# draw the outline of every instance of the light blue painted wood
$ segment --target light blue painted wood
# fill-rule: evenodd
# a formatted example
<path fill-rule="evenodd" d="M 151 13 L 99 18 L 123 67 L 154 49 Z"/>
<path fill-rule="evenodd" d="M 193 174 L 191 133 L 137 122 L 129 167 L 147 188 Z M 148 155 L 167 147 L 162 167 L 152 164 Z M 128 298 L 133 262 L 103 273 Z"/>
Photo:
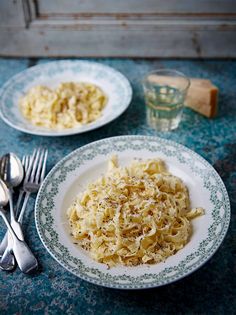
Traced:
<path fill-rule="evenodd" d="M 37 0 L 39 15 L 51 15 L 62 14 L 60 15 L 69 14 L 73 15 L 80 14 L 95 14 L 97 13 L 105 15 L 111 13 L 130 14 L 134 13 L 145 14 L 190 14 L 188 13 L 197 14 L 229 14 L 236 13 L 236 4 L 235 0 L 177 0 L 123 0 L 86 0 L 88 1 L 80 0 L 63 0 L 57 1 Z"/>
<path fill-rule="evenodd" d="M 176 1 L 152 0 L 122 0 L 118 1 L 112 0 L 92 0 L 88 1 L 80 0 L 63 0 L 53 1 L 39 0 L 35 1 L 21 0 L 1 0 L 0 5 L 0 56 L 85 56 L 96 57 L 100 56 L 135 57 L 196 57 L 221 58 L 236 57 L 236 0 L 209 0 L 205 1 L 185 0 Z"/>
<path fill-rule="evenodd" d="M 163 30 L 158 31 L 154 30 L 143 31 L 139 29 L 137 30 L 111 30 L 103 29 L 99 31 L 95 29 L 89 29 L 69 28 L 64 30 L 42 27 L 36 27 L 29 30 L 25 30 L 18 32 L 7 30 L 1 32 L 1 41 L 6 44 L 0 46 L 0 55 L 5 56 L 67 56 L 76 57 L 81 56 L 96 57 L 100 56 L 105 57 L 113 56 L 120 57 L 158 57 L 162 58 L 167 57 L 188 57 L 193 58 L 206 57 L 211 58 L 215 57 L 220 58 L 231 58 L 236 57 L 236 50 L 235 31 L 215 31 Z"/>
<path fill-rule="evenodd" d="M 25 27 L 26 23 L 25 22 L 25 16 L 23 6 L 23 1 L 25 0 L 1 0 L 0 3 L 0 30 L 1 32 L 1 27 Z"/>

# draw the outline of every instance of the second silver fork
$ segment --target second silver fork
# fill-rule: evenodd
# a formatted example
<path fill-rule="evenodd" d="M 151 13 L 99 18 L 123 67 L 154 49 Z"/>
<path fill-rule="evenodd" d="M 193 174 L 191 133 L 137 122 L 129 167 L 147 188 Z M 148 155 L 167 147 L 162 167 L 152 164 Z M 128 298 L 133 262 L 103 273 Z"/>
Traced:
<path fill-rule="evenodd" d="M 24 182 L 23 187 L 25 194 L 24 201 L 21 209 L 17 219 L 19 223 L 22 223 L 23 218 L 26 208 L 27 203 L 31 193 L 36 193 L 39 189 L 44 179 L 46 170 L 46 166 L 48 151 L 44 150 L 40 152 L 40 150 L 37 151 L 36 156 L 35 162 L 33 166 L 32 172 L 26 172 L 26 174 Z M 25 162 L 28 163 L 28 161 Z"/>

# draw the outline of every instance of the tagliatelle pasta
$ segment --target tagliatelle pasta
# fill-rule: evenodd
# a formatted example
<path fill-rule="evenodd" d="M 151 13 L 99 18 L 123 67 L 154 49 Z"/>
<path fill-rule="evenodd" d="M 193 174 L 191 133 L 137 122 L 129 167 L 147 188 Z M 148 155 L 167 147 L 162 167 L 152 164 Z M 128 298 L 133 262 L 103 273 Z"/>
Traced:
<path fill-rule="evenodd" d="M 138 160 L 133 161 L 129 167 L 118 167 L 117 157 L 113 156 L 109 162 L 107 173 L 95 182 L 88 185 L 87 189 L 78 195 L 75 201 L 68 210 L 68 217 L 71 227 L 72 234 L 80 246 L 88 251 L 94 260 L 106 264 L 110 267 L 120 264 L 131 266 L 142 264 L 153 264 L 163 261 L 185 246 L 192 234 L 191 220 L 205 211 L 201 208 L 191 209 L 188 190 L 181 179 L 169 173 L 163 161 L 159 159 L 150 159 L 146 161 Z"/>
<path fill-rule="evenodd" d="M 96 85 L 90 83 L 78 82 L 80 83 L 72 82 L 63 82 L 65 83 L 60 83 L 58 87 L 54 89 L 44 86 L 36 86 L 31 88 L 20 100 L 19 104 L 23 116 L 36 125 L 46 127 L 52 129 L 62 129 L 71 128 L 90 123 L 96 120 L 100 117 L 107 102 L 107 98 L 104 92 Z"/>

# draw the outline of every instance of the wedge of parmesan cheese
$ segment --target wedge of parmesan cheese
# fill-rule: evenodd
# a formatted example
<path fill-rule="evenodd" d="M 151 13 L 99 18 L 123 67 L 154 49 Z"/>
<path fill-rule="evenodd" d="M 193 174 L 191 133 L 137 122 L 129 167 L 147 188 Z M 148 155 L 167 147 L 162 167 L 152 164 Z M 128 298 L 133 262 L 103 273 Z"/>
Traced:
<path fill-rule="evenodd" d="M 187 93 L 185 101 L 185 106 L 186 106 L 203 115 L 209 118 L 215 117 L 217 113 L 218 95 L 218 88 L 214 85 L 213 85 L 211 81 L 206 79 L 190 78 L 190 86 Z M 154 82 L 158 84 L 163 84 L 167 85 L 167 84 L 177 88 L 181 84 L 181 80 L 185 80 L 181 77 L 174 77 L 160 76 L 153 74 L 148 77 L 150 82 Z"/>
<path fill-rule="evenodd" d="M 210 80 L 198 79 L 191 79 L 191 83 L 186 97 L 185 105 L 190 108 L 207 117 L 211 118 L 215 117 L 217 113 L 218 95 L 218 88 L 214 85 L 212 84 Z"/>

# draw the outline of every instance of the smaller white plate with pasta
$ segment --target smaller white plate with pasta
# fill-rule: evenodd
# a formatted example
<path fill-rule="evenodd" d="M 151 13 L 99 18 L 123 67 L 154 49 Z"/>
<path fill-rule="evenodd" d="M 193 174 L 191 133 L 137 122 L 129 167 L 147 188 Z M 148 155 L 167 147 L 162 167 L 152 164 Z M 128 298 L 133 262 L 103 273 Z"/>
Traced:
<path fill-rule="evenodd" d="M 36 202 L 36 226 L 42 242 L 51 255 L 66 269 L 82 279 L 103 286 L 122 289 L 138 289 L 155 287 L 167 284 L 183 278 L 203 265 L 216 251 L 226 235 L 230 219 L 230 206 L 227 192 L 220 177 L 210 164 L 197 154 L 182 145 L 156 137 L 140 136 L 121 136 L 98 141 L 77 149 L 62 160 L 51 170 L 40 189 Z"/>
<path fill-rule="evenodd" d="M 126 110 L 130 103 L 132 98 L 132 88 L 127 78 L 117 70 L 103 64 L 89 61 L 65 60 L 40 64 L 23 71 L 16 75 L 6 82 L 0 90 L 0 117 L 9 125 L 17 130 L 31 134 L 46 136 L 62 136 L 78 134 L 93 130 L 105 125 L 118 117 Z"/>

